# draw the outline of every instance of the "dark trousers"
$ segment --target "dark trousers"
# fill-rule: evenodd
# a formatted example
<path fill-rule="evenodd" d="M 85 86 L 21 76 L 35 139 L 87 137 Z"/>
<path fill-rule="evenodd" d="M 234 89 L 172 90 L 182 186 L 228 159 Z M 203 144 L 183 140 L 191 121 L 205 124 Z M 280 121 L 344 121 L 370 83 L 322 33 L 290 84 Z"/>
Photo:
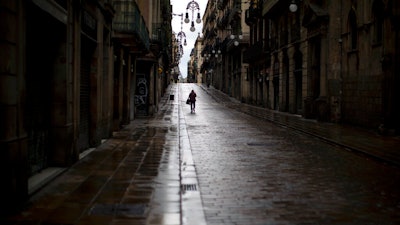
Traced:
<path fill-rule="evenodd" d="M 191 110 L 195 109 L 195 101 L 192 101 L 190 102 Z"/>

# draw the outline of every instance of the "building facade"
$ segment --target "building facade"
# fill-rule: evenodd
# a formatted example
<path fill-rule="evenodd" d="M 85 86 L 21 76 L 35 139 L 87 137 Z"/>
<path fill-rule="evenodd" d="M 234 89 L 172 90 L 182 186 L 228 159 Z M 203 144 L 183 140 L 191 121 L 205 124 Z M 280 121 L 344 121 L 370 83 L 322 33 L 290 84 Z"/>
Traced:
<path fill-rule="evenodd" d="M 200 84 L 204 82 L 203 81 L 202 73 L 200 73 L 200 66 L 201 66 L 203 62 L 203 57 L 202 59 L 201 53 L 203 45 L 203 39 L 199 34 L 194 45 L 193 54 L 191 57 L 193 60 L 194 67 L 193 65 L 194 72 L 196 75 L 196 82 Z"/>
<path fill-rule="evenodd" d="M 213 85 L 217 88 L 245 103 L 302 116 L 308 119 L 349 124 L 392 134 L 400 131 L 400 108 L 396 101 L 400 96 L 400 91 L 395 88 L 400 83 L 399 72 L 399 11 L 400 3 L 392 0 L 345 1 L 315 0 L 292 1 L 288 0 L 252 0 L 243 8 L 243 1 L 218 0 L 210 3 L 204 16 L 209 15 L 210 20 L 204 20 L 204 52 L 210 52 L 214 48 L 222 47 L 222 60 L 215 62 L 205 62 L 203 68 L 213 68 L 213 75 L 220 78 L 213 78 Z M 237 23 L 244 20 L 246 25 L 241 24 L 242 35 L 246 26 L 249 30 L 247 42 L 239 45 L 243 48 L 236 48 L 224 39 L 224 31 L 235 35 L 238 31 Z M 207 70 L 203 69 L 203 73 L 208 75 Z M 215 14 L 218 19 L 212 20 Z"/>
<path fill-rule="evenodd" d="M 194 48 L 191 51 L 190 58 L 188 64 L 188 75 L 187 82 L 194 83 L 199 83 L 199 84 L 203 83 L 203 78 L 201 73 L 200 72 L 200 66 L 202 63 L 201 51 L 202 49 L 202 39 L 199 34 L 194 44 Z"/>
<path fill-rule="evenodd" d="M 168 84 L 167 74 L 170 57 L 171 50 L 167 48 L 171 35 L 170 23 L 162 27 L 160 21 L 170 21 L 171 11 L 169 0 L 149 2 L 145 1 L 89 0 L 23 0 L 9 1 L 1 0 L 0 5 L 0 69 L 0 108 L 1 122 L 0 135 L 1 173 L 5 191 L 1 196 L 2 203 L 10 210 L 15 209 L 39 188 L 31 183 L 31 178 L 51 168 L 66 168 L 78 161 L 81 153 L 100 144 L 102 140 L 111 136 L 113 131 L 128 123 L 143 111 L 150 115 L 157 110 L 158 102 Z M 148 108 L 143 108 L 138 99 L 138 94 Z M 139 83 L 147 85 L 142 93 Z M 145 82 L 137 77 L 145 77 Z M 147 63 L 142 67 L 142 60 Z M 166 38 L 161 41 L 163 34 Z"/>
<path fill-rule="evenodd" d="M 248 65 L 243 61 L 243 55 L 249 43 L 249 28 L 245 22 L 245 11 L 248 7 L 249 1 L 223 0 L 209 1 L 204 15 L 203 38 L 203 45 L 202 56 L 204 59 L 201 69 L 203 75 L 208 83 L 234 97 L 240 99 L 246 97 L 249 86 L 245 83 Z"/>

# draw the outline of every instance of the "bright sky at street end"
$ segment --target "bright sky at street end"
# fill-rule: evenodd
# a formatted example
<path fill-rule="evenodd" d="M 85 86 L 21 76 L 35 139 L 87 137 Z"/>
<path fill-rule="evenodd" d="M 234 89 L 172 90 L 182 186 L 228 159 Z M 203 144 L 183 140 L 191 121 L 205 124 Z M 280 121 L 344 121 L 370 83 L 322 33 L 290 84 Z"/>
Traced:
<path fill-rule="evenodd" d="M 203 20 L 203 16 L 207 5 L 208 0 L 196 0 L 199 6 L 200 10 L 200 17 L 202 20 L 199 24 L 195 21 L 197 17 L 198 10 L 196 8 L 193 12 L 193 17 L 196 31 L 192 32 L 190 30 L 191 22 L 187 23 L 183 22 L 182 26 L 182 30 L 186 36 L 187 46 L 182 45 L 183 47 L 183 55 L 180 61 L 179 68 L 183 78 L 187 78 L 187 64 L 190 58 L 190 51 L 194 48 L 194 44 L 199 34 L 199 32 L 202 37 Z M 186 9 L 188 5 L 193 0 L 171 0 L 172 10 L 174 14 L 183 14 L 183 21 L 185 18 Z M 178 34 L 181 30 L 181 16 L 173 15 L 172 18 L 172 29 L 175 34 Z M 192 11 L 190 8 L 188 11 L 189 15 L 189 19 L 192 20 Z M 182 38 L 182 42 L 184 41 Z"/>

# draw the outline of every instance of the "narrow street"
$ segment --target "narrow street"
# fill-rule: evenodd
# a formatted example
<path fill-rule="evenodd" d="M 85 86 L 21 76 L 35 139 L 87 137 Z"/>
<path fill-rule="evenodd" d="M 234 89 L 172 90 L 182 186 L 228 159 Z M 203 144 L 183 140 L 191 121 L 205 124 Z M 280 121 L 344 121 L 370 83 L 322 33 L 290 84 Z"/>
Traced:
<path fill-rule="evenodd" d="M 193 157 L 196 167 L 207 224 L 356 224 L 400 224 L 400 172 L 398 168 L 391 167 L 324 142 L 318 139 L 275 124 L 252 117 L 227 108 L 217 103 L 197 85 L 183 84 L 180 89 L 182 98 L 180 103 L 184 106 L 186 97 L 192 88 L 197 92 L 196 113 L 192 115 L 188 105 L 183 110 L 185 116 Z"/>
<path fill-rule="evenodd" d="M 11 225 L 65 224 L 88 225 L 125 225 L 129 224 L 168 225 L 292 225 L 304 224 L 344 225 L 394 225 L 400 223 L 400 172 L 399 168 L 328 143 L 316 137 L 307 135 L 297 130 L 256 118 L 227 107 L 215 100 L 206 87 L 193 84 L 178 84 L 171 87 L 169 94 L 163 97 L 162 106 L 155 117 L 136 119 L 64 172 L 35 194 L 24 208 L 14 214 L 0 220 L 0 224 Z M 192 89 L 197 92 L 196 112 L 192 114 L 185 100 Z"/>
<path fill-rule="evenodd" d="M 339 1 L 317 0 L 100 0 L 0 0 L 0 159 L 2 183 L 0 225 L 400 225 L 400 0 Z M 194 90 L 198 102 L 193 110 Z"/>

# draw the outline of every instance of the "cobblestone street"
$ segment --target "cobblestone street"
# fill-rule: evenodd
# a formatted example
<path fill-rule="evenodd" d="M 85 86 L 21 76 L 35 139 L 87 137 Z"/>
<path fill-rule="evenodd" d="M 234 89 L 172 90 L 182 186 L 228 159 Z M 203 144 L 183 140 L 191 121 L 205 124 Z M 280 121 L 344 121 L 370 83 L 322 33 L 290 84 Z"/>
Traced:
<path fill-rule="evenodd" d="M 186 96 L 192 88 L 197 92 L 198 100 L 195 114 L 191 114 L 188 106 L 183 108 L 194 161 L 196 166 L 202 200 L 206 218 L 208 224 L 379 224 L 400 224 L 400 173 L 398 168 L 391 167 L 312 137 L 281 126 L 243 114 L 218 104 L 197 85 L 181 85 L 182 106 Z"/>
<path fill-rule="evenodd" d="M 348 149 L 322 138 L 276 123 L 241 112 L 216 99 L 211 90 L 195 84 L 177 84 L 168 89 L 170 94 L 163 97 L 162 106 L 155 117 L 136 119 L 92 151 L 33 195 L 24 208 L 14 214 L 0 219 L 0 224 L 11 225 L 37 225 L 41 224 L 64 225 L 68 224 L 85 225 L 124 225 L 128 224 L 167 225 L 310 225 L 391 225 L 400 224 L 400 171 L 398 166 Z M 378 143 L 366 136 L 355 134 L 358 143 L 363 141 L 377 150 L 382 151 L 381 142 L 395 150 L 397 139 L 384 139 L 377 137 Z M 193 89 L 197 92 L 196 113 L 190 113 L 190 106 L 185 104 L 188 94 Z"/>
<path fill-rule="evenodd" d="M 400 225 L 400 0 L 120 0 L 0 0 L 0 159 L 2 183 L 0 225 Z"/>

